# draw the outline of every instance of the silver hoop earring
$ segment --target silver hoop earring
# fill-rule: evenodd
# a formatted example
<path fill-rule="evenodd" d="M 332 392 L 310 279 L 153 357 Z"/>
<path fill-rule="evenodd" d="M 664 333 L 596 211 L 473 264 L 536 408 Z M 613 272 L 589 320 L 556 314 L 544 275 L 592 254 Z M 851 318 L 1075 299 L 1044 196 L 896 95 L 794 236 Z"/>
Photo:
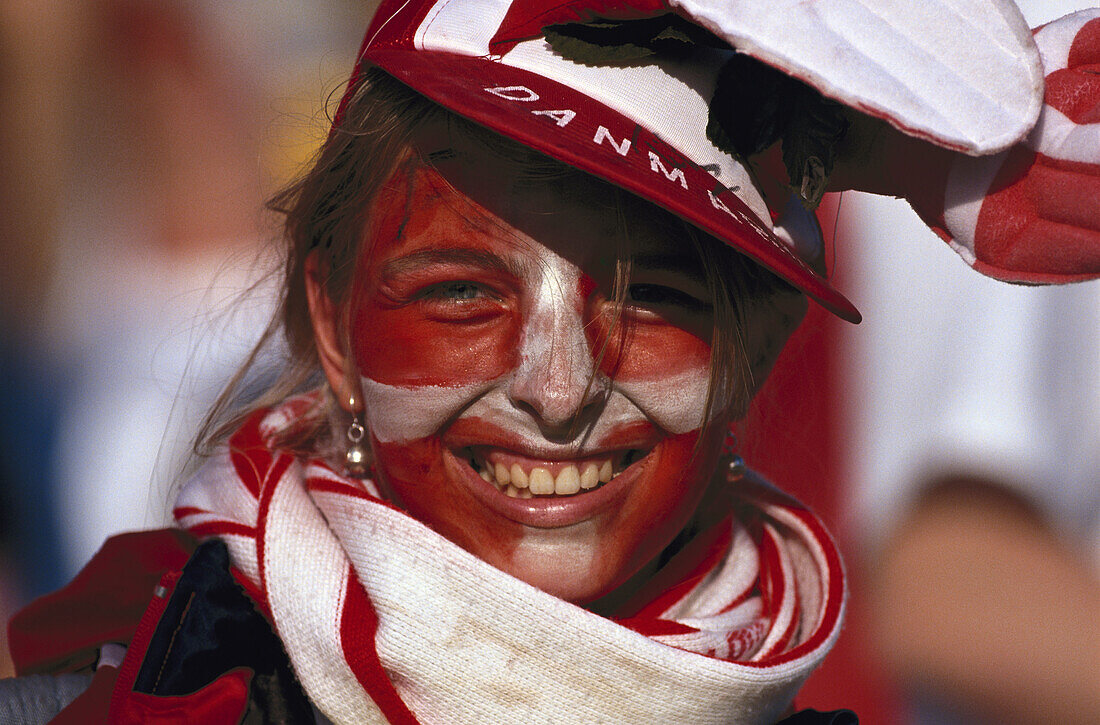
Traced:
<path fill-rule="evenodd" d="M 366 447 L 363 443 L 365 436 L 365 429 L 362 423 L 360 413 L 354 413 L 353 418 L 346 432 L 348 444 L 345 451 L 345 468 L 348 475 L 357 478 L 365 478 L 369 470 L 369 456 Z"/>

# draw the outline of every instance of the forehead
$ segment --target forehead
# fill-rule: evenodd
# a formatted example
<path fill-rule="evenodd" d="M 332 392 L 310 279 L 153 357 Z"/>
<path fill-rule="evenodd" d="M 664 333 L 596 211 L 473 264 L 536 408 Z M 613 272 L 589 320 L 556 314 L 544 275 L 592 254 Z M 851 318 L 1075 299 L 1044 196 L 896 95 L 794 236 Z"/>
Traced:
<path fill-rule="evenodd" d="M 520 162 L 491 154 L 449 149 L 430 158 L 430 163 L 414 158 L 396 172 L 374 200 L 365 239 L 365 261 L 369 266 L 409 255 L 424 255 L 425 250 L 472 250 L 509 259 L 546 255 L 563 258 L 590 274 L 606 275 L 614 270 L 616 260 L 629 255 L 642 265 L 699 268 L 698 255 L 685 225 L 669 213 L 597 179 L 550 162 L 533 168 Z"/>

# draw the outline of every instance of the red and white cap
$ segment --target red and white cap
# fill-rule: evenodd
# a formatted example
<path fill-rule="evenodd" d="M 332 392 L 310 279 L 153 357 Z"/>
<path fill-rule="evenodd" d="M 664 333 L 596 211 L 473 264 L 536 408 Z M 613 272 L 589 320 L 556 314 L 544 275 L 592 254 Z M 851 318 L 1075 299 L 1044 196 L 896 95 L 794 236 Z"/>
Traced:
<path fill-rule="evenodd" d="M 1028 68 L 1035 50 L 1007 52 L 1000 66 L 984 55 L 980 73 L 970 56 L 946 54 L 943 65 L 962 81 L 948 106 L 965 108 L 954 116 L 938 106 L 927 83 L 914 91 L 910 60 L 927 52 L 909 31 L 945 21 L 925 14 L 902 13 L 903 24 L 890 48 L 856 54 L 852 39 L 836 32 L 817 34 L 813 12 L 796 38 L 770 20 L 761 3 L 737 0 L 738 13 L 713 0 L 383 0 L 368 30 L 346 99 L 365 64 L 377 66 L 437 103 L 504 136 L 621 187 L 676 214 L 768 268 L 842 318 L 858 323 L 861 315 L 816 266 L 822 255 L 822 237 L 815 217 L 792 195 L 782 209 L 770 208 L 745 167 L 706 138 L 709 108 L 720 69 L 736 51 L 699 47 L 686 57 L 653 56 L 632 64 L 584 65 L 555 54 L 540 32 L 545 25 L 590 20 L 605 14 L 645 18 L 674 10 L 745 51 L 816 87 L 819 91 L 941 145 L 985 154 L 1024 134 L 1035 120 L 1030 108 L 1016 121 L 975 112 L 969 99 L 989 97 L 981 72 L 1013 78 L 1021 57 Z M 810 74 L 810 65 L 821 70 L 820 52 L 836 57 L 839 47 L 858 63 Z M 999 35 L 1015 41 L 1020 31 L 998 2 Z M 826 39 L 811 46 L 837 46 L 804 57 L 783 50 L 801 48 L 811 33 Z M 873 15 L 873 3 L 853 0 L 847 17 L 856 20 Z M 1018 94 L 1022 108 L 1034 103 L 1030 71 Z M 948 15 L 974 28 L 974 0 L 951 0 L 967 6 L 967 14 Z"/>
<path fill-rule="evenodd" d="M 349 96 L 364 64 L 377 66 L 437 103 L 504 136 L 625 189 L 676 214 L 760 263 L 846 320 L 859 321 L 859 311 L 810 265 L 822 254 L 822 239 L 816 219 L 793 195 L 785 209 L 770 211 L 743 165 L 707 140 L 708 106 L 719 70 L 733 52 L 702 48 L 685 59 L 660 58 L 640 65 L 588 66 L 558 57 L 542 38 L 519 42 L 502 54 L 490 53 L 490 46 L 512 4 L 511 0 L 383 0 L 367 33 L 349 89 Z"/>

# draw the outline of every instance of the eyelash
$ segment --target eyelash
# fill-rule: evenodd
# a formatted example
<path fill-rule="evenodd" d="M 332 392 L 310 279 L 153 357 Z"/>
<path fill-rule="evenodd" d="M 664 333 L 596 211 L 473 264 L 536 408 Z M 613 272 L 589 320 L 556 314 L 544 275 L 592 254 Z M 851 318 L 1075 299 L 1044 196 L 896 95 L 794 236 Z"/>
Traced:
<path fill-rule="evenodd" d="M 483 286 L 473 282 L 461 281 L 455 281 L 434 285 L 422 291 L 416 297 L 423 299 L 433 299 L 459 303 L 476 299 L 482 296 L 490 296 Z M 473 291 L 473 295 L 464 294 Z M 449 291 L 458 293 L 452 295 Z"/>
<path fill-rule="evenodd" d="M 655 306 L 676 306 L 690 311 L 705 312 L 712 309 L 712 305 L 690 294 L 675 288 L 657 284 L 648 284 L 641 283 L 630 285 L 627 290 L 626 301 L 628 305 L 635 305 L 644 307 Z"/>
<path fill-rule="evenodd" d="M 480 283 L 463 280 L 454 280 L 428 286 L 416 293 L 414 298 L 427 305 L 429 315 L 448 322 L 474 322 L 494 313 L 498 308 L 499 296 L 491 289 Z M 625 302 L 628 308 L 632 308 L 635 314 L 644 317 L 661 309 L 675 308 L 690 314 L 705 314 L 712 310 L 711 304 L 675 287 L 650 283 L 635 283 L 628 286 Z"/>
<path fill-rule="evenodd" d="M 430 285 L 415 294 L 413 301 L 419 303 L 426 317 L 442 323 L 473 324 L 483 322 L 494 318 L 502 312 L 501 297 L 491 288 L 476 282 L 457 280 Z"/>

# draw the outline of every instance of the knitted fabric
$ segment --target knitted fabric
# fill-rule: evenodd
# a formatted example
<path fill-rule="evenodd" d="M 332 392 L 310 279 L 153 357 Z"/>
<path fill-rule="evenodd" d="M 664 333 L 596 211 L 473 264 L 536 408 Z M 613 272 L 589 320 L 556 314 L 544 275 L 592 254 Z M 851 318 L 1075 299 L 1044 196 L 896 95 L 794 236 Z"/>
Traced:
<path fill-rule="evenodd" d="M 837 637 L 844 607 L 843 572 L 834 546 L 818 520 L 805 508 L 752 476 L 737 482 L 736 504 L 717 535 L 706 538 L 707 554 L 665 591 L 634 607 L 629 617 L 611 620 L 549 595 L 481 561 L 382 499 L 373 482 L 343 477 L 322 460 L 304 460 L 269 447 L 273 435 L 305 412 L 309 403 L 296 399 L 254 416 L 182 491 L 175 512 L 180 525 L 201 538 L 216 536 L 226 541 L 234 564 L 250 582 L 254 599 L 268 612 L 310 699 L 334 723 L 372 722 L 415 723 L 774 723 L 782 717 L 804 679 L 821 661 Z"/>

